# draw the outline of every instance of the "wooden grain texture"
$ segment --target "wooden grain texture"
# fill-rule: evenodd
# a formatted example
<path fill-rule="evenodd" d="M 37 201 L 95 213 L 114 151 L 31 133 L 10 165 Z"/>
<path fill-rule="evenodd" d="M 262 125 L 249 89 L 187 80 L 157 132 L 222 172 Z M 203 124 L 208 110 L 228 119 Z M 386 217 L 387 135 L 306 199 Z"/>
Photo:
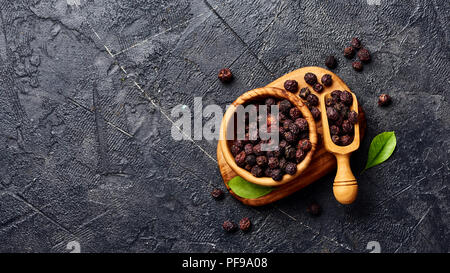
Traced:
<path fill-rule="evenodd" d="M 303 188 L 324 176 L 330 172 L 336 169 L 336 160 L 334 155 L 326 151 L 323 145 L 318 146 L 308 167 L 301 176 L 294 180 L 281 186 L 277 187 L 270 193 L 261 197 L 253 199 L 242 198 L 238 196 L 228 187 L 227 182 L 237 175 L 228 165 L 224 158 L 220 145 L 217 146 L 217 156 L 219 168 L 226 187 L 233 196 L 244 204 L 252 206 L 260 206 L 272 203 L 285 197 Z M 281 77 L 266 86 L 272 87 L 283 88 L 284 81 L 290 79 L 296 80 L 299 84 L 299 90 L 303 87 L 308 87 L 303 78 L 305 73 L 310 72 L 314 73 L 318 77 L 319 81 L 323 74 L 328 74 L 332 75 L 333 83 L 330 87 L 325 88 L 324 92 L 331 90 L 350 90 L 346 84 L 336 75 L 332 72 L 319 67 L 304 67 L 289 73 Z M 359 114 L 360 138 L 362 139 L 364 135 L 366 127 L 365 113 L 359 105 L 358 110 Z M 321 135 L 323 134 L 322 122 L 317 120 L 316 125 L 317 133 Z M 320 95 L 310 88 L 311 92 L 319 96 Z"/>

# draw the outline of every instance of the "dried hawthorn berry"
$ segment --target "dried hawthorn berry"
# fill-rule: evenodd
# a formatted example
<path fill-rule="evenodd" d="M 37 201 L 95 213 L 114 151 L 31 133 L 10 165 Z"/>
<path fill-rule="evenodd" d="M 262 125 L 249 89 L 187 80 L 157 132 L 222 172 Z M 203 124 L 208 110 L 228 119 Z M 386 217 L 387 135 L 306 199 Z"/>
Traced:
<path fill-rule="evenodd" d="M 339 115 L 335 108 L 331 107 L 327 107 L 327 109 L 326 110 L 328 119 L 332 120 L 333 121 L 337 120 L 339 117 Z"/>
<path fill-rule="evenodd" d="M 328 56 L 325 61 L 325 64 L 328 68 L 333 69 L 337 67 L 337 62 L 334 56 Z"/>
<path fill-rule="evenodd" d="M 276 100 L 273 98 L 270 97 L 265 100 L 265 105 L 269 106 L 276 105 Z"/>
<path fill-rule="evenodd" d="M 307 207 L 307 212 L 312 216 L 319 216 L 321 213 L 321 208 L 317 203 L 313 202 Z"/>
<path fill-rule="evenodd" d="M 241 149 L 237 146 L 233 144 L 231 147 L 231 152 L 233 156 L 235 156 L 241 152 Z"/>
<path fill-rule="evenodd" d="M 341 126 L 344 120 L 343 117 L 338 115 L 338 119 L 334 121 L 334 124 L 338 126 Z"/>
<path fill-rule="evenodd" d="M 358 38 L 354 37 L 355 38 L 352 38 L 351 42 L 351 46 L 356 49 L 360 49 L 362 47 L 361 42 Z"/>
<path fill-rule="evenodd" d="M 298 149 L 302 149 L 305 153 L 306 152 L 310 151 L 312 147 L 312 143 L 307 139 L 303 139 L 299 141 L 298 145 Z"/>
<path fill-rule="evenodd" d="M 285 171 L 287 174 L 292 175 L 296 173 L 297 171 L 297 165 L 294 163 L 290 162 L 286 164 Z"/>
<path fill-rule="evenodd" d="M 245 159 L 245 163 L 250 166 L 254 166 L 256 163 L 256 156 L 252 154 L 248 154 L 250 155 L 247 155 Z"/>
<path fill-rule="evenodd" d="M 269 157 L 268 162 L 268 167 L 272 169 L 278 168 L 279 164 L 278 158 L 276 157 Z"/>
<path fill-rule="evenodd" d="M 344 134 L 348 134 L 352 132 L 353 130 L 353 124 L 351 124 L 348 120 L 344 120 L 341 126 L 342 130 L 342 131 Z"/>
<path fill-rule="evenodd" d="M 232 80 L 233 76 L 230 69 L 226 68 L 219 70 L 218 76 L 219 80 L 224 83 L 230 82 Z"/>
<path fill-rule="evenodd" d="M 288 119 L 286 119 L 283 123 L 283 129 L 284 127 L 285 131 L 288 131 L 289 129 L 290 124 L 294 123 L 293 122 L 292 120 Z"/>
<path fill-rule="evenodd" d="M 294 123 L 298 126 L 300 131 L 307 131 L 308 129 L 308 121 L 307 123 L 306 119 L 302 118 L 297 118 L 299 119 L 296 119 Z"/>
<path fill-rule="evenodd" d="M 272 169 L 268 168 L 266 168 L 264 172 L 264 176 L 269 177 L 273 176 L 272 175 Z"/>
<path fill-rule="evenodd" d="M 317 83 L 313 85 L 313 90 L 319 93 L 321 93 L 323 90 L 324 89 L 322 84 L 318 83 Z"/>
<path fill-rule="evenodd" d="M 295 135 L 290 131 L 288 131 L 284 133 L 284 138 L 287 142 L 291 143 L 295 141 Z"/>
<path fill-rule="evenodd" d="M 363 70 L 363 66 L 362 62 L 358 61 L 356 61 L 352 63 L 352 66 L 354 70 L 359 72 Z"/>
<path fill-rule="evenodd" d="M 304 79 L 306 83 L 312 86 L 313 85 L 316 83 L 317 83 L 317 78 L 315 74 L 309 72 L 305 74 Z"/>
<path fill-rule="evenodd" d="M 245 143 L 245 141 L 243 140 L 234 140 L 233 145 L 235 145 L 239 148 L 242 149 L 244 147 Z"/>
<path fill-rule="evenodd" d="M 340 129 L 339 127 L 335 125 L 331 125 L 330 128 L 330 134 L 333 135 L 339 135 L 340 133 Z"/>
<path fill-rule="evenodd" d="M 289 125 L 289 130 L 294 136 L 298 134 L 300 131 L 299 127 L 294 123 L 293 123 Z"/>
<path fill-rule="evenodd" d="M 254 166 L 253 166 L 251 170 L 251 174 L 256 177 L 259 177 L 263 176 L 263 170 L 260 166 L 256 165 Z"/>
<path fill-rule="evenodd" d="M 370 62 L 371 58 L 370 54 L 368 50 L 364 48 L 363 48 L 359 50 L 357 55 L 359 59 L 363 62 Z"/>
<path fill-rule="evenodd" d="M 310 109 L 310 111 L 314 119 L 315 121 L 316 119 L 316 121 L 320 119 L 321 114 L 320 110 L 316 107 L 312 107 L 312 109 Z"/>
<path fill-rule="evenodd" d="M 273 180 L 278 181 L 282 180 L 283 174 L 283 172 L 279 169 L 273 169 L 271 173 L 271 176 Z"/>
<path fill-rule="evenodd" d="M 305 158 L 306 154 L 302 149 L 298 149 L 296 152 L 295 159 L 296 157 L 296 162 L 299 163 Z"/>
<path fill-rule="evenodd" d="M 236 224 L 232 222 L 227 220 L 227 221 L 224 222 L 222 226 L 225 231 L 230 232 L 235 232 L 237 230 L 237 226 Z"/>
<path fill-rule="evenodd" d="M 354 125 L 358 122 L 358 113 L 356 113 L 356 112 L 352 110 L 352 111 L 349 112 L 348 117 L 349 122 Z"/>
<path fill-rule="evenodd" d="M 340 98 L 341 102 L 342 102 L 347 105 L 349 106 L 352 105 L 353 101 L 353 97 L 351 93 L 347 91 L 343 91 L 342 93 L 341 91 Z"/>
<path fill-rule="evenodd" d="M 296 151 L 296 149 L 295 148 L 291 146 L 287 146 L 285 149 L 285 158 L 288 160 L 295 159 Z"/>
<path fill-rule="evenodd" d="M 246 164 L 244 168 L 246 170 L 249 172 L 251 171 L 252 167 L 251 165 L 247 164 Z"/>
<path fill-rule="evenodd" d="M 284 170 L 288 163 L 290 163 L 285 159 L 287 158 L 281 157 L 279 160 L 279 168 L 283 170 Z"/>
<path fill-rule="evenodd" d="M 311 106 L 317 106 L 319 104 L 319 100 L 317 96 L 313 94 L 310 94 L 307 98 L 308 104 L 309 102 Z"/>
<path fill-rule="evenodd" d="M 256 162 L 258 166 L 262 167 L 266 166 L 268 161 L 266 156 L 262 155 L 257 157 L 256 158 Z"/>
<path fill-rule="evenodd" d="M 242 151 L 237 155 L 235 156 L 235 160 L 237 165 L 241 167 L 244 167 L 245 165 L 245 161 L 246 155 L 244 151 Z"/>
<path fill-rule="evenodd" d="M 336 101 L 337 103 L 340 99 L 340 95 L 342 91 L 338 90 L 335 90 L 331 92 L 332 99 L 333 97 Z"/>
<path fill-rule="evenodd" d="M 337 145 L 339 145 L 340 141 L 340 139 L 338 135 L 332 135 L 331 139 L 333 140 L 331 141 Z"/>
<path fill-rule="evenodd" d="M 392 100 L 391 97 L 387 94 L 381 94 L 379 97 L 378 101 L 378 105 L 381 106 L 386 106 L 390 104 Z"/>
<path fill-rule="evenodd" d="M 302 115 L 301 111 L 297 108 L 296 107 L 292 107 L 289 112 L 291 118 L 294 120 L 302 116 Z"/>
<path fill-rule="evenodd" d="M 223 198 L 224 196 L 224 192 L 220 189 L 216 189 L 218 188 L 214 189 L 211 193 L 211 195 L 214 199 L 219 200 Z"/>
<path fill-rule="evenodd" d="M 335 100 L 331 97 L 327 98 L 326 97 L 325 104 L 326 106 L 330 107 L 334 105 L 335 104 Z"/>
<path fill-rule="evenodd" d="M 344 135 L 340 137 L 340 141 L 341 145 L 346 146 L 352 143 L 353 141 L 353 137 L 348 135 Z"/>
<path fill-rule="evenodd" d="M 257 156 L 262 155 L 263 153 L 263 151 L 261 149 L 261 144 L 257 143 L 259 144 L 254 145 L 253 148 L 253 153 Z"/>
<path fill-rule="evenodd" d="M 242 231 L 246 232 L 250 230 L 251 226 L 251 223 L 248 217 L 244 217 L 246 218 L 242 218 L 239 223 L 239 227 Z"/>
<path fill-rule="evenodd" d="M 285 99 L 285 100 L 280 101 L 279 104 L 279 111 L 283 113 L 288 113 L 288 112 L 292 106 L 290 102 L 289 101 Z"/>
<path fill-rule="evenodd" d="M 328 87 L 332 85 L 332 76 L 329 74 L 324 74 L 321 79 L 321 81 L 324 86 Z"/>
<path fill-rule="evenodd" d="M 294 93 L 298 91 L 298 82 L 294 80 L 286 80 L 284 84 L 284 88 L 288 91 Z"/>
<path fill-rule="evenodd" d="M 306 100 L 307 97 L 310 93 L 311 95 L 311 93 L 308 87 L 304 87 L 306 88 L 302 88 L 300 91 L 299 95 L 301 98 Z"/>
<path fill-rule="evenodd" d="M 250 143 L 249 143 L 244 146 L 244 150 L 247 155 L 253 154 L 253 145 Z"/>
<path fill-rule="evenodd" d="M 345 48 L 344 51 L 344 56 L 349 59 L 350 59 L 354 56 L 355 52 L 353 47 L 350 46 L 350 47 Z"/>

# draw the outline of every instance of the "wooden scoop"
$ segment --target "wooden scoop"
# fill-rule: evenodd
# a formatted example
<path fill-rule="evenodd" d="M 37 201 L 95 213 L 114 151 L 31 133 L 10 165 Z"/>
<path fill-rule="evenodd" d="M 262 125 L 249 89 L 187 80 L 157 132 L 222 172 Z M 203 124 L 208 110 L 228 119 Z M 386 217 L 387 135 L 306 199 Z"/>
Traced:
<path fill-rule="evenodd" d="M 351 170 L 350 163 L 350 157 L 351 153 L 359 148 L 360 142 L 360 133 L 359 122 L 354 125 L 354 140 L 350 145 L 344 146 L 339 146 L 334 143 L 331 138 L 327 115 L 325 102 L 327 98 L 331 96 L 331 91 L 320 95 L 320 102 L 323 131 L 323 142 L 326 150 L 335 155 L 337 162 L 337 171 L 333 186 L 333 190 L 336 200 L 342 204 L 351 204 L 356 199 L 358 188 L 356 179 Z M 358 104 L 356 96 L 348 90 L 353 95 L 353 103 L 350 109 L 358 113 Z"/>

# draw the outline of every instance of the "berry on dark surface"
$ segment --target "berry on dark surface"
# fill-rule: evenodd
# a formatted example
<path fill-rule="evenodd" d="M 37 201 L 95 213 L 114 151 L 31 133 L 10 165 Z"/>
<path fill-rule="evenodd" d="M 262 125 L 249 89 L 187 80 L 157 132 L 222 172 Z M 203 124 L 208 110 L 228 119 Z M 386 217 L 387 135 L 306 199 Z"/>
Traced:
<path fill-rule="evenodd" d="M 296 107 L 292 107 L 289 112 L 291 118 L 294 120 L 301 117 L 302 115 L 301 111 Z"/>
<path fill-rule="evenodd" d="M 230 69 L 226 68 L 224 68 L 219 71 L 218 76 L 219 80 L 224 83 L 230 82 L 232 80 L 233 76 Z"/>
<path fill-rule="evenodd" d="M 381 106 L 386 106 L 390 104 L 392 100 L 391 97 L 387 94 L 381 94 L 379 97 L 378 101 L 378 105 Z"/>
<path fill-rule="evenodd" d="M 253 166 L 251 170 L 251 174 L 256 177 L 262 177 L 263 175 L 263 170 L 260 166 L 256 165 L 254 166 Z"/>
<path fill-rule="evenodd" d="M 354 70 L 359 72 L 363 70 L 363 66 L 362 62 L 358 61 L 354 61 L 352 64 L 352 66 Z"/>
<path fill-rule="evenodd" d="M 330 134 L 333 135 L 339 135 L 340 133 L 340 129 L 339 127 L 335 125 L 331 125 L 330 128 Z"/>
<path fill-rule="evenodd" d="M 312 86 L 313 85 L 316 83 L 317 83 L 317 78 L 315 74 L 309 72 L 305 74 L 304 79 L 306 83 Z"/>
<path fill-rule="evenodd" d="M 246 155 L 244 151 L 242 151 L 237 155 L 235 156 L 235 160 L 237 165 L 241 167 L 244 167 L 245 165 L 245 161 Z"/>
<path fill-rule="evenodd" d="M 333 69 L 337 67 L 337 61 L 334 56 L 328 56 L 325 61 L 325 64 L 328 68 Z"/>
<path fill-rule="evenodd" d="M 250 154 L 248 155 L 247 155 L 245 159 L 245 163 L 250 166 L 254 166 L 256 163 L 256 156 L 254 154 Z"/>
<path fill-rule="evenodd" d="M 235 232 L 237 229 L 237 225 L 234 223 L 228 220 L 224 222 L 222 226 L 225 231 L 228 232 Z"/>
<path fill-rule="evenodd" d="M 329 74 L 324 74 L 321 79 L 321 81 L 324 86 L 328 87 L 332 85 L 332 76 Z"/>
<path fill-rule="evenodd" d="M 308 94 L 307 101 L 311 106 L 317 106 L 319 104 L 319 100 L 317 96 L 313 94 L 310 94 L 309 96 Z"/>
<path fill-rule="evenodd" d="M 305 87 L 301 89 L 299 95 L 302 99 L 306 100 L 308 95 L 311 94 L 311 93 L 308 87 Z"/>
<path fill-rule="evenodd" d="M 353 124 L 351 124 L 348 120 L 344 120 L 341 126 L 342 130 L 342 133 L 347 134 L 351 133 L 353 130 Z"/>
<path fill-rule="evenodd" d="M 321 213 L 321 208 L 317 203 L 313 202 L 307 207 L 307 212 L 312 216 L 319 216 Z"/>
<path fill-rule="evenodd" d="M 290 162 L 286 164 L 285 168 L 285 172 L 290 175 L 294 175 L 297 171 L 297 165 L 294 163 Z"/>
<path fill-rule="evenodd" d="M 241 150 L 239 147 L 233 144 L 231 147 L 231 152 L 233 156 L 236 156 Z"/>
<path fill-rule="evenodd" d="M 242 231 L 246 232 L 250 230 L 251 226 L 251 223 L 248 217 L 244 217 L 246 218 L 242 218 L 239 223 L 239 227 Z"/>
<path fill-rule="evenodd" d="M 318 83 L 317 83 L 313 85 L 313 90 L 319 93 L 321 93 L 323 90 L 324 89 L 322 84 Z"/>
<path fill-rule="evenodd" d="M 316 107 L 312 107 L 312 109 L 310 109 L 310 111 L 314 119 L 315 121 L 316 119 L 316 121 L 320 119 L 321 114 L 320 110 Z"/>
<path fill-rule="evenodd" d="M 294 80 L 286 80 L 284 84 L 284 88 L 288 91 L 294 93 L 298 91 L 298 82 Z"/>
<path fill-rule="evenodd" d="M 356 49 L 360 49 L 362 47 L 361 42 L 358 38 L 354 37 L 355 38 L 352 38 L 351 42 L 351 46 Z"/>
<path fill-rule="evenodd" d="M 365 62 L 365 63 L 370 62 L 371 58 L 370 53 L 367 49 L 363 48 L 358 51 L 357 55 L 360 60 L 360 61 Z"/>
<path fill-rule="evenodd" d="M 354 48 L 350 46 L 344 49 L 344 56 L 349 59 L 350 59 L 354 56 L 355 52 Z"/>
<path fill-rule="evenodd" d="M 273 180 L 278 181 L 282 180 L 283 174 L 282 170 L 280 169 L 273 169 L 271 172 L 271 176 Z"/>
<path fill-rule="evenodd" d="M 224 196 L 224 192 L 220 189 L 215 188 L 211 193 L 211 195 L 214 199 L 219 200 L 223 198 Z"/>

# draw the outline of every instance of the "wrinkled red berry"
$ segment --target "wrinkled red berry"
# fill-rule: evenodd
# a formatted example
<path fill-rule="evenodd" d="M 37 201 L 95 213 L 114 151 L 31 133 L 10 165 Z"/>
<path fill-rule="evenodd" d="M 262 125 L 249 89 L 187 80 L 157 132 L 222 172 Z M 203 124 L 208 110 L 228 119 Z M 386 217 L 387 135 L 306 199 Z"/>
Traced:
<path fill-rule="evenodd" d="M 237 155 L 235 157 L 236 164 L 241 167 L 244 167 L 245 165 L 245 161 L 246 155 L 244 151 L 241 152 Z"/>
<path fill-rule="evenodd" d="M 284 88 L 288 91 L 294 93 L 298 91 L 298 85 L 297 81 L 293 80 L 286 80 L 284 84 Z"/>
<path fill-rule="evenodd" d="M 299 163 L 304 159 L 306 155 L 305 151 L 304 151 L 301 149 L 297 149 L 296 152 L 296 156 L 295 154 L 296 160 L 296 162 Z"/>
<path fill-rule="evenodd" d="M 271 173 L 271 176 L 273 180 L 277 181 L 281 181 L 283 176 L 283 173 L 281 169 L 273 169 Z"/>
<path fill-rule="evenodd" d="M 272 169 L 278 168 L 279 164 L 278 158 L 276 157 L 269 157 L 268 162 L 268 167 Z"/>
<path fill-rule="evenodd" d="M 218 188 L 214 189 L 211 193 L 211 195 L 214 199 L 219 200 L 223 198 L 224 196 L 224 192 L 220 189 L 216 189 Z"/>
<path fill-rule="evenodd" d="M 299 119 L 296 119 L 294 123 L 297 125 L 300 131 L 307 131 L 308 129 L 308 121 L 307 123 L 306 119 L 302 118 L 297 118 Z"/>
<path fill-rule="evenodd" d="M 305 74 L 304 79 L 306 83 L 312 86 L 313 85 L 316 83 L 317 83 L 317 78 L 315 74 L 309 72 Z"/>
<path fill-rule="evenodd" d="M 332 85 L 332 76 L 329 74 L 324 74 L 321 79 L 321 81 L 324 86 L 328 87 Z"/>
<path fill-rule="evenodd" d="M 355 52 L 353 47 L 350 46 L 350 47 L 345 48 L 344 51 L 344 56 L 349 59 L 350 59 L 354 56 Z"/>
<path fill-rule="evenodd" d="M 230 82 L 232 80 L 233 76 L 230 69 L 226 68 L 220 70 L 218 76 L 219 80 L 223 82 L 224 83 Z"/>
<path fill-rule="evenodd" d="M 337 67 L 337 62 L 334 56 L 328 56 L 325 61 L 325 64 L 328 68 L 333 69 Z"/>
<path fill-rule="evenodd" d="M 285 149 L 285 157 L 288 161 L 289 160 L 295 159 L 296 151 L 296 149 L 295 148 L 291 146 L 287 146 Z"/>
<path fill-rule="evenodd" d="M 349 106 L 352 105 L 353 101 L 353 97 L 351 93 L 347 91 L 342 91 L 340 95 L 340 101 Z"/>
<path fill-rule="evenodd" d="M 324 89 L 322 84 L 318 83 L 317 83 L 313 85 L 313 90 L 319 93 L 321 93 L 323 90 Z"/>
<path fill-rule="evenodd" d="M 328 119 L 332 120 L 333 121 L 337 120 L 339 117 L 339 115 L 335 108 L 331 107 L 327 107 L 326 110 Z"/>
<path fill-rule="evenodd" d="M 232 222 L 227 220 L 227 221 L 224 222 L 222 226 L 225 231 L 229 232 L 233 232 L 237 230 L 237 226 L 236 224 Z"/>
<path fill-rule="evenodd" d="M 306 100 L 308 95 L 311 94 L 311 93 L 308 87 L 304 87 L 306 88 L 302 88 L 300 91 L 299 95 L 302 99 Z"/>
<path fill-rule="evenodd" d="M 283 100 L 278 103 L 279 109 L 280 112 L 284 113 L 288 113 L 291 107 L 292 107 L 291 103 L 287 100 L 285 100 L 287 99 Z"/>
<path fill-rule="evenodd" d="M 248 217 L 244 217 L 246 218 L 242 218 L 239 223 L 239 227 L 242 231 L 246 232 L 250 230 L 251 226 L 251 223 Z"/>
<path fill-rule="evenodd" d="M 314 119 L 315 121 L 316 119 L 316 121 L 320 119 L 321 114 L 320 110 L 316 107 L 312 107 L 312 109 L 310 109 L 310 111 Z"/>
<path fill-rule="evenodd" d="M 379 96 L 378 105 L 381 106 L 386 106 L 390 104 L 392 100 L 390 96 L 387 94 L 382 94 Z"/>
<path fill-rule="evenodd" d="M 298 145 L 298 149 L 302 149 L 304 152 L 308 152 L 310 151 L 312 147 L 312 143 L 307 139 L 303 139 L 299 141 Z"/>
<path fill-rule="evenodd" d="M 348 117 L 349 122 L 354 125 L 358 122 L 358 113 L 356 113 L 356 112 L 352 110 L 352 111 L 349 112 Z"/>
<path fill-rule="evenodd" d="M 290 162 L 288 163 L 287 163 L 285 168 L 285 172 L 290 175 L 294 175 L 297 171 L 297 165 L 294 163 Z"/>
<path fill-rule="evenodd" d="M 356 61 L 352 63 L 352 66 L 354 70 L 359 72 L 363 70 L 363 66 L 362 62 L 358 61 Z"/>
<path fill-rule="evenodd" d="M 317 96 L 313 94 L 310 94 L 307 98 L 307 102 L 312 106 L 317 106 L 319 104 L 319 100 Z"/>
<path fill-rule="evenodd" d="M 352 38 L 351 42 L 351 46 L 356 49 L 360 49 L 362 45 L 361 46 L 361 42 L 358 38 L 354 37 L 355 38 Z"/>
<path fill-rule="evenodd" d="M 357 54 L 359 59 L 363 62 L 368 62 L 372 59 L 371 58 L 370 54 L 368 50 L 364 48 L 363 48 L 359 50 L 358 54 Z"/>
<path fill-rule="evenodd" d="M 292 107 L 289 112 L 291 118 L 294 120 L 302 116 L 302 114 L 300 110 L 296 107 Z"/>
<path fill-rule="evenodd" d="M 264 172 L 263 173 L 263 169 L 260 166 L 256 165 L 254 166 L 253 166 L 251 170 L 251 174 L 256 177 L 262 177 Z"/>
<path fill-rule="evenodd" d="M 352 143 L 353 141 L 353 137 L 349 135 L 344 135 L 340 137 L 340 144 L 344 146 L 346 146 Z"/>

